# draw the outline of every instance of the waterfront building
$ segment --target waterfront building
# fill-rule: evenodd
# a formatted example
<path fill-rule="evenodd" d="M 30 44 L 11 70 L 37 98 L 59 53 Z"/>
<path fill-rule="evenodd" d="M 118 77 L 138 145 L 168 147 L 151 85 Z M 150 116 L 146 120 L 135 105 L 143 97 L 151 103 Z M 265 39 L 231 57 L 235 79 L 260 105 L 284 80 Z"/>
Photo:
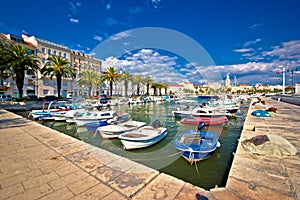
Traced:
<path fill-rule="evenodd" d="M 16 84 L 16 75 L 12 74 L 10 76 L 5 79 L 1 79 L 0 82 L 0 94 L 9 94 L 14 97 L 18 97 L 18 90 Z M 28 53 L 36 54 L 37 50 L 36 46 L 32 43 L 29 41 L 24 40 L 22 37 L 11 34 L 6 34 L 0 33 L 0 37 L 4 40 L 9 43 L 17 43 L 27 47 L 28 48 L 30 52 Z M 32 79 L 33 75 L 29 72 L 25 72 L 25 76 L 23 89 L 25 97 L 26 95 L 31 96 L 35 94 L 35 90 L 34 86 L 35 82 L 33 78 Z"/>
<path fill-rule="evenodd" d="M 79 80 L 83 71 L 88 70 L 94 71 L 100 74 L 101 74 L 101 61 L 89 55 L 75 51 L 71 51 L 71 62 L 73 66 L 77 69 L 77 73 L 76 78 L 72 83 L 71 81 L 71 95 L 75 96 L 79 96 L 86 97 L 89 95 L 88 92 L 88 88 L 86 87 L 81 87 L 76 84 L 77 80 Z M 100 88 L 92 88 L 92 96 L 97 96 L 103 92 L 99 90 L 101 89 Z"/>
<path fill-rule="evenodd" d="M 0 34 L 1 37 L 6 39 L 10 42 L 14 42 L 19 43 L 26 46 L 26 47 L 40 58 L 41 68 L 45 65 L 48 57 L 53 55 L 62 57 L 68 60 L 77 70 L 77 76 L 75 80 L 68 78 L 63 78 L 62 82 L 61 95 L 63 97 L 71 97 L 72 95 L 85 97 L 88 95 L 88 91 L 87 87 L 81 87 L 77 86 L 76 82 L 80 77 L 80 73 L 85 70 L 91 70 L 96 72 L 101 73 L 101 61 L 90 56 L 89 55 L 70 50 L 67 46 L 54 42 L 34 36 L 30 36 L 26 34 L 22 34 L 22 36 L 17 36 L 10 34 Z M 49 95 L 53 95 L 57 96 L 57 89 L 56 76 L 52 80 L 47 76 L 43 76 L 39 71 L 35 74 L 27 72 L 26 73 L 24 81 L 23 94 L 25 96 L 31 96 L 44 97 Z M 10 94 L 15 97 L 18 97 L 18 92 L 15 81 L 15 77 L 11 77 L 0 81 L 0 93 L 6 93 Z M 93 90 L 93 94 L 98 95 L 99 91 Z"/>

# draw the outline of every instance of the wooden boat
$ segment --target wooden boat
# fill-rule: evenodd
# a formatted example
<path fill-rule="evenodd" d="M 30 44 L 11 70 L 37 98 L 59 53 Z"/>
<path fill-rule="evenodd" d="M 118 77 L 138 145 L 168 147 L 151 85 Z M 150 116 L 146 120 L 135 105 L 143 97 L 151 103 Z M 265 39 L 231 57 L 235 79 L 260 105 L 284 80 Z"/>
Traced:
<path fill-rule="evenodd" d="M 119 137 L 124 147 L 124 149 L 128 150 L 140 148 L 144 148 L 155 144 L 165 138 L 167 134 L 167 128 L 162 127 L 162 125 L 159 121 L 155 121 L 152 126 L 144 126 L 138 129 L 121 134 Z"/>
<path fill-rule="evenodd" d="M 172 111 L 174 117 L 178 117 L 183 118 L 192 116 L 195 117 L 213 117 L 226 116 L 230 114 L 225 111 L 223 112 L 216 111 L 212 109 L 204 107 L 198 106 L 190 110 L 178 110 Z"/>
<path fill-rule="evenodd" d="M 117 115 L 118 114 L 114 111 L 110 110 L 105 110 L 107 111 L 88 111 L 80 113 L 80 115 L 78 116 L 74 116 L 74 118 L 73 118 L 77 126 L 83 126 L 87 123 L 92 122 L 103 121 L 101 120 L 111 119 Z"/>
<path fill-rule="evenodd" d="M 204 122 L 208 125 L 222 125 L 227 122 L 228 122 L 228 118 L 225 116 L 220 116 L 218 117 L 197 117 L 183 118 L 183 119 L 179 121 L 184 124 L 194 124 L 196 125 L 200 123 L 200 122 Z"/>
<path fill-rule="evenodd" d="M 191 163 L 198 162 L 204 159 L 205 159 L 209 158 L 212 154 L 220 145 L 219 141 L 218 143 L 218 138 L 216 133 L 212 132 L 201 131 L 207 126 L 204 122 L 200 122 L 198 126 L 198 130 L 185 130 L 176 138 L 174 142 L 174 146 L 177 150 L 181 151 L 181 156 Z"/>
<path fill-rule="evenodd" d="M 118 138 L 119 135 L 126 132 L 134 130 L 146 125 L 146 123 L 144 122 L 132 120 L 131 119 L 122 121 L 122 118 L 114 122 L 111 123 L 116 123 L 110 125 L 99 127 L 97 128 L 96 133 L 99 133 L 103 138 L 108 139 L 114 138 Z"/>

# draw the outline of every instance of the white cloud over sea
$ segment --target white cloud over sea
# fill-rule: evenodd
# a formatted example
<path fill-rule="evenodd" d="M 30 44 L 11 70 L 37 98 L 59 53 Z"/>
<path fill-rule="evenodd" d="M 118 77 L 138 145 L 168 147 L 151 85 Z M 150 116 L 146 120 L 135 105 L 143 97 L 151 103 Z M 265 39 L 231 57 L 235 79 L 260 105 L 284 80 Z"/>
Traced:
<path fill-rule="evenodd" d="M 156 81 L 161 81 L 169 83 L 179 83 L 185 81 L 190 81 L 196 84 L 203 84 L 207 82 L 202 79 L 202 75 L 208 72 L 213 73 L 219 73 L 223 76 L 220 82 L 224 81 L 227 73 L 231 73 L 232 79 L 236 76 L 238 84 L 246 83 L 251 84 L 259 83 L 266 84 L 274 84 L 274 77 L 276 76 L 280 79 L 281 75 L 277 75 L 273 72 L 285 65 L 285 61 L 275 60 L 272 62 L 249 62 L 240 64 L 209 66 L 197 66 L 196 63 L 190 63 L 183 65 L 179 63 L 176 56 L 163 55 L 159 52 L 152 49 L 142 49 L 137 52 L 128 54 L 125 58 L 120 59 L 112 57 L 107 58 L 102 64 L 104 71 L 108 66 L 112 66 L 119 70 L 121 67 L 124 71 L 128 70 L 132 74 L 140 74 L 143 76 L 150 76 Z M 274 47 L 275 48 L 269 53 L 277 55 L 278 49 Z M 287 74 L 287 83 L 289 80 L 289 74 Z M 284 45 L 290 47 L 291 43 L 286 44 Z M 298 44 L 297 42 L 293 42 L 294 44 Z"/>

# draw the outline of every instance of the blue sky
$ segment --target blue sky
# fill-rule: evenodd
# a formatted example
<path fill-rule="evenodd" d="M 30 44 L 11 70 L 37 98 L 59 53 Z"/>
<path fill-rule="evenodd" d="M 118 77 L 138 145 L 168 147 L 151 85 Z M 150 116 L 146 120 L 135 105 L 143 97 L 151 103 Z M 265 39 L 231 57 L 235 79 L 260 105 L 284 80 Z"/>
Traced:
<path fill-rule="evenodd" d="M 120 57 L 106 56 L 104 65 L 115 65 L 131 72 L 156 77 L 159 73 L 160 80 L 174 83 L 184 80 L 203 83 L 200 79 L 205 70 L 217 71 L 223 80 L 228 72 L 232 79 L 236 75 L 238 83 L 280 83 L 282 75 L 274 74 L 277 68 L 284 65 L 290 69 L 300 66 L 300 0 L 275 0 L 271 1 L 265 0 L 255 0 L 247 1 L 229 0 L 225 1 L 217 0 L 203 1 L 199 0 L 113 0 L 39 1 L 35 0 L 29 1 L 5 1 L 1 3 L 0 22 L 0 32 L 20 35 L 24 33 L 33 35 L 66 45 L 70 48 L 85 53 L 98 56 L 95 48 L 115 36 L 128 36 L 128 30 L 146 27 L 152 27 L 163 28 L 176 31 L 194 40 L 203 47 L 213 61 L 213 66 L 202 66 L 203 63 L 198 63 L 193 60 L 188 60 L 173 52 L 160 51 L 159 49 L 151 49 L 146 46 Z M 300 82 L 300 74 L 294 74 L 294 81 Z M 287 72 L 287 84 L 291 83 L 291 75 Z"/>

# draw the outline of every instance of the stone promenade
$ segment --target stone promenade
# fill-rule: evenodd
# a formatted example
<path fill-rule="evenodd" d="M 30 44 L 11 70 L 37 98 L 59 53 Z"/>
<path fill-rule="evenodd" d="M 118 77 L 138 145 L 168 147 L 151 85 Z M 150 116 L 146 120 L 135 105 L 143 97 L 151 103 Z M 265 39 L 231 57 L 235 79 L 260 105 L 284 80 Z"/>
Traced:
<path fill-rule="evenodd" d="M 298 199 L 300 182 L 300 158 L 299 153 L 295 156 L 279 159 L 253 155 L 243 149 L 239 143 L 225 188 L 215 188 L 208 191 L 184 182 L 180 180 L 106 151 L 92 146 L 56 131 L 2 109 L 0 109 L 0 199 L 115 199 L 195 199 L 199 200 L 210 199 L 234 199 Z M 287 139 L 300 151 L 299 135 L 300 131 L 300 107 L 269 99 L 265 99 L 267 106 L 273 106 L 278 108 L 277 115 L 271 118 L 258 119 L 250 115 L 250 108 L 241 137 L 241 140 L 261 134 L 277 134 Z"/>

